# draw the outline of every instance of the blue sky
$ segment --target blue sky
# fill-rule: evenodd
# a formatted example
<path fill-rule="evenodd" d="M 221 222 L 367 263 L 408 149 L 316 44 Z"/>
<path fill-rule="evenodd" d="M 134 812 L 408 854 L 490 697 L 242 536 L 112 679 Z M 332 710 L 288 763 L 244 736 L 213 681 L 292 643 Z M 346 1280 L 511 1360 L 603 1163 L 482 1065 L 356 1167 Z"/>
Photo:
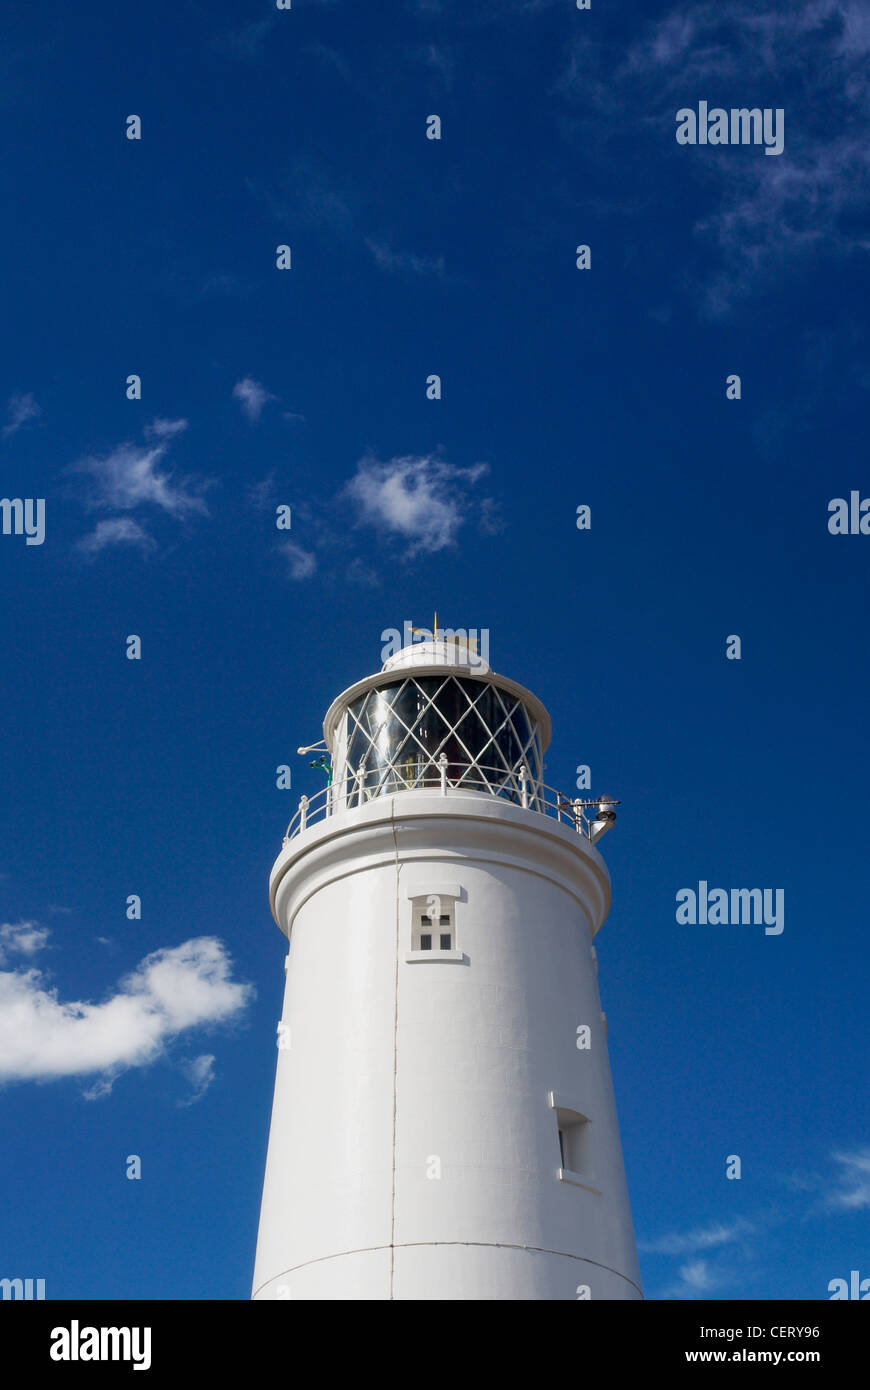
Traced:
<path fill-rule="evenodd" d="M 267 875 L 299 796 L 323 780 L 293 750 L 318 738 L 323 712 L 338 692 L 380 665 L 381 631 L 410 621 L 489 629 L 492 667 L 534 689 L 554 718 L 546 780 L 570 792 L 579 763 L 591 766 L 593 790 L 622 798 L 617 828 L 601 845 L 613 877 L 613 910 L 598 939 L 600 978 L 644 1287 L 649 1298 L 820 1298 L 854 1267 L 870 1277 L 870 1130 L 867 1109 L 867 536 L 829 533 L 829 502 L 870 493 L 867 462 L 870 15 L 854 0 L 574 6 L 570 0 L 388 0 L 374 9 L 340 0 L 129 5 L 9 5 L 0 101 L 5 189 L 0 446 L 3 496 L 45 500 L 45 542 L 0 534 L 3 741 L 0 894 L 1 1276 L 45 1277 L 47 1297 L 247 1298 L 250 1289 L 283 983 L 283 942 L 268 913 Z M 699 104 L 784 110 L 785 149 L 677 145 L 675 112 Z M 699 884 L 784 890 L 784 928 L 676 923 L 676 893 Z M 293 789 L 277 789 L 275 768 L 292 762 Z M 126 1155 L 141 1155 L 142 1180 L 125 1178 Z M 292 531 L 275 529 L 279 504 L 292 506 Z M 142 660 L 125 659 L 127 635 L 141 636 Z M 125 138 L 127 115 L 141 116 L 142 140 Z M 126 919 L 127 895 L 142 897 L 142 920 Z M 742 1157 L 740 1181 L 724 1178 L 729 1154 Z M 277 246 L 291 246 L 292 269 L 276 269 Z M 425 138 L 431 113 L 442 117 L 441 141 Z M 426 399 L 429 375 L 442 376 L 442 399 Z M 741 660 L 725 659 L 728 636 L 741 636 Z M 576 269 L 577 245 L 591 247 L 591 269 Z M 741 376 L 741 400 L 725 399 L 731 373 Z"/>

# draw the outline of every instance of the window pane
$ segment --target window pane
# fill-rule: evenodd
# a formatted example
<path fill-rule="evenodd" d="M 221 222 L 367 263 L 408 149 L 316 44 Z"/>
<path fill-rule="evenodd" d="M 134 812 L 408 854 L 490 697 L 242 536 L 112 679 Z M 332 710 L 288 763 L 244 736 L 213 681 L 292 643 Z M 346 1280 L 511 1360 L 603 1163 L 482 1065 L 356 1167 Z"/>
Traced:
<path fill-rule="evenodd" d="M 451 949 L 452 939 L 450 933 L 440 933 L 440 950 L 447 950 Z"/>
<path fill-rule="evenodd" d="M 393 679 L 355 699 L 348 708 L 346 773 L 359 779 L 346 804 L 354 805 L 373 796 L 421 786 L 436 787 L 441 783 L 437 759 L 442 752 L 446 755 L 448 780 L 453 785 L 488 790 L 519 801 L 517 770 L 521 762 L 528 761 L 533 780 L 539 774 L 540 753 L 537 736 L 527 711 L 513 697 L 484 682 L 448 674 Z M 469 760 L 496 769 L 492 772 L 468 768 Z"/>
<path fill-rule="evenodd" d="M 421 941 L 420 950 L 432 950 L 432 934 L 421 934 Z"/>

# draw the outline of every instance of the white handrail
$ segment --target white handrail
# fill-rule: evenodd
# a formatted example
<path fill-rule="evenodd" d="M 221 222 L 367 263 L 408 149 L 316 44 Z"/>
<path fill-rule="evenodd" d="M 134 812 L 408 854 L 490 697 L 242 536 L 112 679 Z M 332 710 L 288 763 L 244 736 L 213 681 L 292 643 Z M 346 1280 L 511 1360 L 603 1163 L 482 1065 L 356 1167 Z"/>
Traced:
<path fill-rule="evenodd" d="M 465 764 L 449 760 L 443 752 L 437 762 L 430 762 L 421 769 L 410 784 L 399 768 L 394 767 L 350 774 L 340 783 L 329 785 L 311 797 L 302 796 L 297 812 L 288 826 L 283 841 L 284 845 L 315 822 L 346 809 L 354 809 L 381 796 L 400 794 L 406 791 L 437 791 L 444 797 L 451 791 L 468 791 L 510 801 L 523 809 L 573 824 L 577 832 L 593 842 L 600 835 L 601 816 L 612 821 L 615 817 L 609 808 L 620 803 L 608 797 L 597 800 L 573 799 L 533 778 L 525 765 L 510 770 L 471 763 Z M 485 786 L 467 779 L 467 774 L 496 773 L 503 780 L 493 787 L 484 777 Z M 449 768 L 462 768 L 462 774 L 451 782 L 447 775 Z M 596 808 L 596 815 L 590 818 L 585 812 L 590 807 Z"/>

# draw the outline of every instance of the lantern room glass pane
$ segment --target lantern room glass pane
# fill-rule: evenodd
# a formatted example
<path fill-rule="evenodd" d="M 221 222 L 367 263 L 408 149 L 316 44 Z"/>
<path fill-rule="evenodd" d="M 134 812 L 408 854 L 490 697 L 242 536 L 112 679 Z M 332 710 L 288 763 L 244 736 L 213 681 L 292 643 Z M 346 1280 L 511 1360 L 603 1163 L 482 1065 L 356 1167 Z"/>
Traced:
<path fill-rule="evenodd" d="M 541 769 L 538 731 L 524 708 L 513 698 L 488 683 L 446 674 L 398 679 L 367 692 L 348 706 L 346 767 L 348 807 L 397 790 L 440 786 L 439 756 L 447 757 L 447 778 L 450 785 L 486 791 L 520 801 L 519 769 L 524 763 L 530 771 L 530 796 L 534 797 Z"/>

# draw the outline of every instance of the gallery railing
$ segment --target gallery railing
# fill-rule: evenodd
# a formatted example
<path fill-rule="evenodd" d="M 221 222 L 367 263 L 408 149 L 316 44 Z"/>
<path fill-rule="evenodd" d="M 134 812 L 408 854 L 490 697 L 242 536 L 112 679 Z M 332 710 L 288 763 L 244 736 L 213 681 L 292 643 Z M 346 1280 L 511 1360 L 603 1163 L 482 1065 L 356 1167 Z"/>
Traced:
<path fill-rule="evenodd" d="M 607 796 L 594 800 L 573 799 L 535 779 L 525 765 L 512 769 L 488 767 L 475 763 L 460 763 L 442 756 L 436 761 L 393 765 L 352 773 L 310 797 L 304 795 L 283 839 L 284 844 L 319 820 L 369 803 L 377 798 L 409 791 L 426 791 L 446 797 L 455 792 L 488 795 L 572 825 L 577 832 L 594 842 L 615 819 L 614 807 L 620 803 Z"/>

